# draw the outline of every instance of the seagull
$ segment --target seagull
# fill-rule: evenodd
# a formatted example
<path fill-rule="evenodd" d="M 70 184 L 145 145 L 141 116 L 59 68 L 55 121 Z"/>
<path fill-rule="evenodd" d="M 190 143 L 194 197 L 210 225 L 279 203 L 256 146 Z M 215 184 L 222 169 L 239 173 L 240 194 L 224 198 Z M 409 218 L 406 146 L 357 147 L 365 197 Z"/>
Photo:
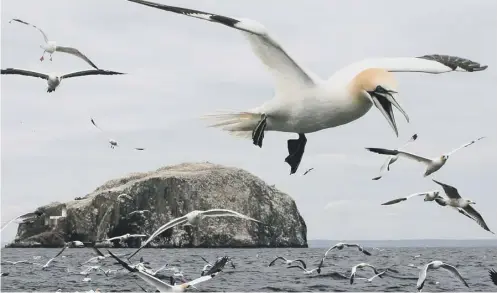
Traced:
<path fill-rule="evenodd" d="M 28 76 L 41 78 L 47 80 L 48 85 L 47 92 L 51 93 L 51 92 L 55 91 L 62 81 L 64 79 L 75 77 L 85 76 L 92 75 L 121 75 L 126 73 L 123 73 L 112 71 L 98 69 L 88 70 L 75 72 L 62 75 L 52 74 L 45 74 L 27 70 L 13 68 L 1 69 L 1 74 L 12 74 Z"/>
<path fill-rule="evenodd" d="M 390 166 L 395 163 L 398 159 L 399 156 L 397 155 L 392 155 L 394 156 L 389 156 L 385 162 L 380 169 L 380 173 L 379 176 L 373 178 L 372 180 L 377 180 L 381 179 L 383 175 L 382 174 L 386 171 L 390 171 Z M 419 135 L 415 134 L 400 148 L 403 148 L 410 144 L 412 142 L 416 140 L 418 136 Z"/>
<path fill-rule="evenodd" d="M 116 256 L 111 253 L 113 252 L 108 251 L 111 256 L 112 257 L 117 260 L 120 265 L 121 265 L 129 271 L 137 275 L 150 285 L 155 287 L 161 292 L 183 292 L 190 287 L 193 287 L 197 284 L 208 280 L 214 277 L 216 275 L 206 275 L 186 283 L 176 285 L 175 283 L 174 276 L 170 279 L 172 283 L 171 285 L 164 282 L 155 277 L 150 275 L 142 270 L 138 268 L 134 268 L 130 266 L 125 262 Z"/>
<path fill-rule="evenodd" d="M 400 202 L 408 200 L 410 198 L 417 196 L 424 196 L 424 201 L 433 201 L 437 198 L 441 198 L 441 196 L 439 196 L 440 191 L 428 191 L 430 192 L 425 192 L 415 193 L 410 195 L 406 197 L 396 199 L 380 204 L 383 205 L 389 205 L 396 204 Z"/>
<path fill-rule="evenodd" d="M 376 274 L 370 278 L 353 278 L 356 279 L 362 279 L 367 281 L 365 282 L 369 282 L 369 283 L 373 281 L 375 279 L 373 278 L 380 277 L 385 273 L 387 272 L 385 271 L 383 271 L 378 274 Z"/>
<path fill-rule="evenodd" d="M 13 21 L 28 25 L 33 27 L 40 31 L 44 38 L 45 44 L 39 46 L 45 51 L 39 61 L 43 61 L 46 53 L 50 53 L 50 61 L 52 61 L 52 54 L 57 51 L 57 52 L 61 52 L 73 55 L 82 59 L 95 69 L 99 69 L 94 63 L 81 52 L 75 48 L 69 47 L 58 46 L 55 41 L 50 41 L 44 31 L 36 26 L 26 22 L 19 19 L 13 19 L 8 22 L 10 23 Z"/>
<path fill-rule="evenodd" d="M 467 147 L 486 137 L 481 137 L 477 139 L 467 143 L 439 157 L 433 158 L 432 159 L 423 157 L 415 154 L 400 150 L 391 150 L 379 148 L 365 148 L 368 150 L 375 153 L 386 155 L 402 156 L 425 164 L 427 166 L 424 175 L 424 177 L 428 176 L 437 171 L 444 165 L 452 154 L 461 149 Z"/>
<path fill-rule="evenodd" d="M 300 265 L 294 265 L 287 267 L 290 268 L 298 268 L 302 270 L 306 275 L 314 273 L 316 271 L 317 271 L 319 275 L 321 271 L 320 267 L 312 269 L 313 270 L 308 270 Z"/>
<path fill-rule="evenodd" d="M 397 108 L 409 122 L 408 115 L 397 101 L 397 86 L 393 72 L 405 72 L 444 73 L 454 71 L 470 72 L 486 70 L 487 66 L 482 66 L 478 63 L 467 59 L 445 55 L 426 55 L 418 57 L 384 58 L 367 59 L 350 65 L 340 70 L 326 80 L 322 79 L 315 74 L 301 67 L 277 41 L 261 23 L 251 19 L 230 17 L 191 9 L 172 6 L 141 0 L 128 0 L 128 1 L 166 11 L 221 24 L 240 31 L 248 40 L 254 52 L 271 73 L 275 87 L 274 97 L 260 106 L 245 111 L 220 113 L 202 117 L 216 121 L 211 127 L 220 127 L 224 130 L 241 137 L 251 137 L 254 145 L 262 147 L 265 131 L 272 131 L 298 133 L 298 139 L 289 139 L 287 145 L 289 154 L 284 161 L 290 165 L 290 174 L 294 174 L 300 165 L 307 141 L 306 134 L 350 123 L 366 114 L 374 105 L 378 108 L 398 137 L 398 132 L 392 107 Z"/>
<path fill-rule="evenodd" d="M 204 211 L 196 210 L 188 213 L 184 216 L 172 220 L 159 228 L 146 240 L 144 244 L 127 258 L 129 259 L 132 257 L 149 243 L 156 237 L 165 231 L 171 228 L 181 224 L 186 225 L 197 226 L 203 218 L 208 217 L 224 217 L 222 216 L 231 217 L 236 217 L 252 221 L 263 224 L 263 223 L 259 221 L 234 211 L 226 209 L 212 209 Z"/>
<path fill-rule="evenodd" d="M 298 259 L 294 260 L 290 260 L 280 256 L 278 256 L 272 261 L 271 262 L 268 266 L 269 267 L 273 265 L 274 265 L 277 260 L 282 260 L 284 261 L 286 265 L 290 265 L 294 262 L 300 262 L 304 268 L 307 268 L 306 263 L 302 260 Z"/>
<path fill-rule="evenodd" d="M 315 168 L 309 168 L 311 169 L 306 170 L 303 175 L 306 175 L 307 174 Z"/>
<path fill-rule="evenodd" d="M 420 271 L 419 276 L 417 283 L 417 289 L 420 293 L 424 285 L 428 270 L 437 269 L 442 268 L 449 271 L 450 272 L 455 276 L 462 282 L 463 282 L 465 286 L 469 288 L 469 286 L 462 276 L 460 274 L 456 268 L 448 264 L 444 263 L 441 261 L 432 261 L 424 266 Z"/>
<path fill-rule="evenodd" d="M 138 211 L 134 211 L 128 214 L 128 215 L 139 214 L 144 215 L 145 212 L 152 213 L 148 210 L 136 210 Z"/>
<path fill-rule="evenodd" d="M 355 276 L 357 269 L 365 267 L 367 267 L 371 268 L 378 277 L 382 278 L 380 273 L 378 273 L 375 267 L 367 263 L 361 263 L 353 267 L 352 268 L 350 278 L 350 284 L 353 284 Z"/>
<path fill-rule="evenodd" d="M 112 241 L 117 240 L 124 241 L 130 238 L 138 238 L 147 237 L 147 235 L 143 234 L 131 234 L 127 233 L 127 234 L 106 239 L 103 241 Z"/>
<path fill-rule="evenodd" d="M 63 251 L 67 248 L 67 245 L 64 245 L 64 246 L 53 258 L 49 259 L 47 263 L 46 264 L 42 266 L 42 270 L 46 270 L 44 269 L 48 268 L 49 264 L 54 260 L 60 255 L 64 252 Z"/>
<path fill-rule="evenodd" d="M 340 242 L 329 248 L 325 253 L 318 266 L 318 268 L 321 268 L 323 265 L 328 253 L 332 250 L 334 249 L 341 250 L 345 247 L 356 247 L 358 250 L 366 255 L 371 256 L 371 253 L 366 250 L 361 246 L 357 244 L 352 244 L 344 243 Z"/>
<path fill-rule="evenodd" d="M 483 218 L 471 205 L 476 203 L 474 201 L 467 199 L 463 199 L 460 195 L 458 191 L 455 187 L 442 183 L 433 179 L 434 182 L 442 186 L 446 195 L 447 195 L 448 199 L 443 198 L 441 197 L 436 199 L 436 201 L 439 205 L 444 206 L 448 205 L 457 209 L 461 213 L 472 219 L 480 225 L 484 229 L 494 234 L 496 234 L 489 229 Z"/>
<path fill-rule="evenodd" d="M 110 146 L 110 148 L 113 149 L 117 146 L 119 146 L 118 142 L 115 140 L 111 138 L 108 139 Z M 95 122 L 93 118 L 91 118 L 91 123 L 98 129 L 103 132 L 104 132 Z M 145 150 L 145 148 L 137 147 L 139 148 L 135 148 L 133 149 L 138 150 L 140 151 Z"/>
<path fill-rule="evenodd" d="M 497 284 L 497 272 L 493 269 L 489 269 L 489 274 L 492 281 L 496 286 Z"/>

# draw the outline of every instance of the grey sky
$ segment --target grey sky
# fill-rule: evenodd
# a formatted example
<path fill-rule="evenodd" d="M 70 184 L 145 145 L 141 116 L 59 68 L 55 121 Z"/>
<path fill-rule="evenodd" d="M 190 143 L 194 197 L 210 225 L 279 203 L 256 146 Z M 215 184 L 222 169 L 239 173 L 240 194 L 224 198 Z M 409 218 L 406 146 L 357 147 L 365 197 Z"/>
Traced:
<path fill-rule="evenodd" d="M 408 148 L 421 154 L 436 156 L 478 136 L 487 135 L 487 139 L 457 153 L 433 178 L 457 187 L 462 195 L 471 198 L 491 229 L 497 230 L 496 206 L 497 90 L 497 1 L 481 1 L 368 1 L 302 1 L 160 0 L 165 3 L 227 15 L 251 18 L 260 21 L 300 64 L 325 78 L 347 64 L 367 57 L 414 56 L 439 53 L 465 57 L 489 66 L 485 72 L 433 75 L 412 73 L 398 74 L 400 98 L 412 121 L 408 125 L 397 112 L 400 136 L 398 140 L 376 107 L 362 118 L 350 124 L 308 135 L 306 151 L 298 174 L 289 176 L 289 166 L 285 163 L 287 138 L 296 138 L 295 134 L 267 133 L 262 150 L 254 146 L 251 141 L 234 137 L 217 129 L 207 128 L 198 116 L 224 109 L 244 110 L 261 104 L 273 95 L 272 79 L 240 33 L 223 26 L 169 13 L 121 0 L 64 1 L 2 0 L 1 68 L 14 67 L 44 72 L 70 72 L 89 68 L 82 60 L 59 53 L 53 54 L 53 61 L 40 62 L 42 37 L 34 28 L 7 21 L 14 17 L 36 24 L 61 45 L 77 47 L 101 68 L 129 73 L 124 76 L 101 76 L 76 78 L 64 81 L 54 93 L 48 94 L 44 80 L 18 76 L 1 76 L 1 96 L 1 208 L 3 221 L 53 201 L 66 201 L 90 192 L 106 181 L 132 172 L 153 170 L 162 166 L 189 161 L 208 161 L 246 169 L 293 197 L 307 224 L 309 239 L 493 238 L 491 234 L 453 210 L 425 203 L 420 199 L 389 207 L 379 206 L 382 202 L 413 193 L 438 188 L 431 180 L 422 177 L 423 167 L 413 162 L 399 160 L 382 180 L 372 182 L 385 158 L 365 151 L 364 147 L 398 147 L 416 131 L 420 138 Z M 108 147 L 107 138 L 90 124 L 90 116 L 123 146 L 113 151 Z M 13 225 L 2 233 L 3 242 L 14 237 L 17 226 Z M 310 166 L 316 169 L 304 177 L 300 175 Z M 137 146 L 148 148 L 145 152 L 132 151 Z"/>

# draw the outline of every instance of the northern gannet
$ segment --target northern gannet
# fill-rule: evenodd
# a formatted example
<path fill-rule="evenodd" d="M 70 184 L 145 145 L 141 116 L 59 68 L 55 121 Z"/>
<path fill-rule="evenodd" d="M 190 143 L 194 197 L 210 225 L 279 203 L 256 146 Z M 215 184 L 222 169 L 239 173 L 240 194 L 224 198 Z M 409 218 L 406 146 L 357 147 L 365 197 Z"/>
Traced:
<path fill-rule="evenodd" d="M 465 199 L 461 197 L 458 191 L 455 187 L 440 182 L 433 179 L 434 182 L 442 186 L 446 195 L 447 195 L 448 199 L 441 197 L 436 198 L 435 200 L 439 205 L 444 206 L 448 205 L 456 209 L 461 213 L 477 222 L 482 228 L 494 234 L 496 234 L 489 229 L 483 218 L 471 205 L 476 203 L 469 199 Z"/>
<path fill-rule="evenodd" d="M 64 79 L 75 77 L 94 75 L 119 75 L 126 74 L 118 72 L 105 70 L 88 70 L 70 73 L 61 75 L 53 74 L 45 74 L 27 70 L 13 68 L 1 69 L 1 74 L 11 74 L 28 76 L 41 78 L 47 80 L 48 87 L 47 90 L 48 93 L 55 91 L 62 81 Z"/>
<path fill-rule="evenodd" d="M 297 133 L 300 138 L 288 140 L 287 146 L 289 154 L 284 161 L 290 165 L 290 175 L 297 171 L 303 155 L 307 141 L 306 134 L 350 123 L 366 114 L 374 104 L 387 120 L 398 137 L 398 132 L 393 112 L 393 107 L 397 108 L 409 122 L 408 116 L 396 99 L 397 93 L 397 83 L 392 72 L 414 72 L 438 74 L 455 71 L 470 72 L 486 70 L 487 66 L 482 66 L 478 63 L 467 59 L 448 55 L 430 54 L 417 57 L 379 58 L 368 59 L 351 64 L 337 72 L 327 80 L 322 79 L 315 74 L 301 67 L 277 41 L 261 23 L 251 19 L 230 17 L 191 9 L 172 6 L 141 0 L 127 0 L 132 2 L 166 11 L 221 24 L 241 31 L 248 40 L 254 52 L 271 73 L 275 87 L 274 97 L 262 105 L 246 111 L 222 113 L 204 116 L 204 118 L 215 120 L 211 127 L 219 127 L 235 135 L 252 138 L 253 143 L 261 148 L 265 131 L 273 131 Z"/>
<path fill-rule="evenodd" d="M 417 289 L 420 293 L 424 285 L 426 277 L 427 277 L 427 271 L 430 270 L 442 268 L 450 272 L 455 276 L 462 282 L 463 282 L 465 286 L 469 288 L 469 286 L 462 276 L 460 274 L 456 268 L 441 261 L 432 261 L 424 266 L 420 271 L 419 276 L 417 283 Z"/>
<path fill-rule="evenodd" d="M 50 59 L 52 62 L 52 54 L 55 52 L 61 52 L 73 55 L 80 58 L 86 62 L 95 69 L 99 69 L 92 61 L 77 49 L 69 47 L 58 46 L 55 41 L 50 41 L 47 36 L 43 30 L 36 26 L 26 22 L 19 19 L 13 19 L 8 22 L 16 21 L 23 24 L 31 26 L 37 29 L 42 34 L 44 38 L 45 44 L 39 46 L 44 50 L 43 54 L 40 59 L 40 62 L 44 60 L 45 53 L 50 53 Z"/>
<path fill-rule="evenodd" d="M 424 177 L 428 176 L 437 171 L 444 165 L 452 154 L 461 149 L 467 147 L 486 137 L 481 137 L 477 139 L 467 143 L 439 157 L 433 158 L 428 158 L 415 154 L 400 150 L 391 150 L 379 148 L 365 148 L 372 152 L 384 155 L 397 156 L 401 156 L 413 160 L 417 161 L 426 165 L 426 169 L 424 175 Z"/>
<path fill-rule="evenodd" d="M 132 257 L 143 248 L 156 237 L 165 231 L 171 228 L 181 224 L 186 225 L 197 226 L 204 217 L 221 217 L 225 216 L 230 217 L 236 217 L 252 221 L 263 224 L 263 223 L 257 220 L 244 215 L 234 211 L 226 209 L 212 209 L 204 211 L 196 210 L 188 213 L 184 216 L 174 219 L 160 227 L 148 238 L 142 246 L 129 256 L 128 259 Z"/>

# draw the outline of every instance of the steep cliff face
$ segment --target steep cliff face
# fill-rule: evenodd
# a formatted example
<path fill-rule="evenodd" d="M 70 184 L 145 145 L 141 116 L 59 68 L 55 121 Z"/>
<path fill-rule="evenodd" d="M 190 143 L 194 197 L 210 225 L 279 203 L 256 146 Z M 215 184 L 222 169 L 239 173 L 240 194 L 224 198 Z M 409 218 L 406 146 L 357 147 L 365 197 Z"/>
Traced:
<path fill-rule="evenodd" d="M 135 173 L 119 179 L 109 181 L 81 199 L 63 203 L 55 203 L 39 208 L 43 215 L 29 223 L 20 223 L 16 239 L 12 246 L 25 246 L 30 243 L 45 246 L 61 246 L 61 239 L 66 242 L 77 240 L 87 243 L 99 242 L 107 238 L 127 234 L 151 234 L 162 225 L 193 210 L 205 210 L 215 208 L 231 209 L 264 222 L 267 226 L 232 217 L 206 218 L 196 227 L 188 226 L 177 226 L 162 233 L 150 246 L 160 247 L 307 247 L 306 226 L 294 202 L 289 196 L 266 184 L 258 178 L 243 170 L 209 163 L 187 163 L 163 168 L 147 173 Z M 114 243 L 115 246 L 139 247 L 140 239 L 132 238 L 122 243 Z M 131 197 L 117 197 L 124 193 Z M 149 210 L 141 213 L 133 211 Z"/>

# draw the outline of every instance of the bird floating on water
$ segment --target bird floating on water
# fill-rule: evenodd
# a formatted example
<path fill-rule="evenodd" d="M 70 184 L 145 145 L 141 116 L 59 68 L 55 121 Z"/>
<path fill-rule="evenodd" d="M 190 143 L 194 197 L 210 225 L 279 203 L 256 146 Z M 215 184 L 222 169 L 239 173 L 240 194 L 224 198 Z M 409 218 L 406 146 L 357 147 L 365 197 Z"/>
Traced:
<path fill-rule="evenodd" d="M 13 21 L 34 27 L 42 34 L 44 38 L 45 44 L 39 46 L 44 50 L 43 54 L 40 58 L 40 61 L 43 61 L 46 53 L 50 53 L 50 61 L 52 61 L 52 54 L 55 52 L 61 52 L 73 55 L 80 58 L 86 62 L 95 69 L 99 69 L 91 60 L 77 49 L 76 48 L 60 46 L 54 41 L 50 41 L 47 36 L 45 32 L 38 27 L 22 20 L 18 19 L 13 19 L 8 22 L 10 23 Z"/>
<path fill-rule="evenodd" d="M 397 108 L 409 122 L 409 117 L 397 100 L 397 83 L 392 72 L 410 72 L 438 74 L 455 71 L 466 72 L 482 71 L 488 67 L 473 61 L 455 56 L 434 54 L 415 57 L 385 58 L 373 58 L 354 63 L 340 70 L 328 79 L 322 79 L 298 64 L 261 23 L 251 19 L 230 17 L 201 11 L 140 0 L 128 0 L 128 1 L 166 11 L 221 24 L 240 31 L 248 40 L 254 52 L 271 73 L 275 87 L 274 97 L 260 106 L 244 111 L 236 111 L 203 116 L 216 121 L 210 127 L 220 127 L 224 130 L 241 137 L 251 137 L 254 145 L 262 147 L 265 131 L 272 131 L 298 133 L 298 139 L 289 139 L 287 145 L 289 154 L 284 161 L 290 165 L 290 174 L 294 174 L 300 165 L 307 141 L 306 134 L 350 123 L 365 115 L 374 105 L 382 113 L 398 137 L 398 132 L 392 107 Z"/>
<path fill-rule="evenodd" d="M 114 72 L 116 71 L 102 70 L 101 69 L 95 70 L 96 69 L 75 72 L 61 75 L 55 74 L 54 73 L 50 74 L 46 74 L 33 71 L 26 70 L 13 68 L 1 69 L 1 74 L 9 74 L 29 76 L 34 77 L 41 78 L 47 80 L 48 87 L 46 91 L 50 93 L 56 90 L 56 89 L 64 79 L 83 76 L 96 75 L 121 75 L 126 73 Z"/>
<path fill-rule="evenodd" d="M 417 161 L 426 165 L 426 169 L 424 175 L 426 177 L 439 170 L 447 161 L 452 154 L 461 149 L 467 147 L 486 137 L 481 137 L 477 139 L 467 143 L 455 149 L 450 152 L 439 157 L 433 158 L 432 159 L 428 158 L 415 154 L 400 150 L 393 150 L 378 148 L 365 148 L 372 152 L 380 154 L 385 155 L 401 156 L 409 159 Z"/>

